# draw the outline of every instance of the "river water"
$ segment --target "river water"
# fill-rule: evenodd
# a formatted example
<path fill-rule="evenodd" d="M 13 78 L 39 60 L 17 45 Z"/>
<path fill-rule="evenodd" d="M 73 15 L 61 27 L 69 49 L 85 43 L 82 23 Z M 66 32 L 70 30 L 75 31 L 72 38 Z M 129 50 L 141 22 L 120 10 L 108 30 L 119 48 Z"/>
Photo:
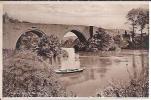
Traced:
<path fill-rule="evenodd" d="M 63 74 L 58 74 L 59 78 L 63 84 L 66 88 L 68 92 L 72 91 L 76 96 L 83 97 L 96 96 L 96 93 L 102 89 L 108 86 L 108 84 L 114 81 L 118 82 L 122 82 L 125 84 L 129 81 L 131 77 L 137 77 L 144 67 L 148 67 L 148 51 L 144 50 L 122 50 L 121 52 L 117 53 L 111 52 L 111 54 L 107 53 L 88 53 L 84 52 L 78 53 L 74 53 L 72 49 L 69 49 L 71 50 L 68 50 L 69 55 L 75 55 L 75 57 L 74 61 L 69 58 L 69 59 L 64 60 L 60 60 L 61 65 L 67 65 L 68 68 L 73 65 L 74 67 L 77 62 L 77 68 L 84 68 L 84 71 L 82 72 L 73 73 Z M 59 68 L 64 67 L 62 66 L 58 68 L 61 69 Z M 72 61 L 72 65 L 71 63 Z"/>

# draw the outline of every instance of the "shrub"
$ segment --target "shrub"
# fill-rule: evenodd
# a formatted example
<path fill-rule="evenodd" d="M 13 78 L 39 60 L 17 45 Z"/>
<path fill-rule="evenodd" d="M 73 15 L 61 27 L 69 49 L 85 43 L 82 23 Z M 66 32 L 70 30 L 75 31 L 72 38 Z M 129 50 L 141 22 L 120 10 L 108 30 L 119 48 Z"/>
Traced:
<path fill-rule="evenodd" d="M 142 40 L 141 41 L 141 36 L 135 36 L 134 39 L 134 44 L 133 48 L 138 49 L 142 49 L 140 48 L 147 49 L 149 48 L 149 35 L 145 35 L 147 36 L 142 36 Z"/>
<path fill-rule="evenodd" d="M 26 32 L 26 34 L 24 34 L 20 37 L 18 42 L 17 43 L 17 48 L 18 46 L 17 50 L 23 51 L 25 50 L 29 50 L 37 53 L 38 56 L 41 56 L 47 58 L 55 57 L 61 53 L 61 47 L 59 41 L 59 40 L 56 36 L 52 35 L 51 36 L 43 35 L 42 37 L 38 37 L 37 35 L 32 32 Z"/>
<path fill-rule="evenodd" d="M 4 60 L 3 69 L 3 96 L 6 97 L 42 97 L 46 96 L 51 97 L 66 96 L 66 94 L 65 90 L 57 79 L 57 77 L 54 72 L 52 68 L 34 53 L 29 51 L 24 51 L 26 52 L 21 51 L 23 52 L 18 52 L 12 57 L 8 59 Z"/>
<path fill-rule="evenodd" d="M 84 43 L 82 42 L 78 39 L 75 40 L 75 46 L 74 44 L 75 51 L 85 51 L 87 47 L 87 43 Z"/>
<path fill-rule="evenodd" d="M 93 52 L 93 49 L 105 51 L 106 51 L 110 50 L 108 49 L 111 48 L 114 42 L 112 36 L 111 36 L 105 32 L 105 30 L 101 28 L 99 28 L 97 32 L 95 32 L 97 33 L 93 35 L 93 37 L 88 40 L 88 48 L 91 52 L 91 49 Z"/>

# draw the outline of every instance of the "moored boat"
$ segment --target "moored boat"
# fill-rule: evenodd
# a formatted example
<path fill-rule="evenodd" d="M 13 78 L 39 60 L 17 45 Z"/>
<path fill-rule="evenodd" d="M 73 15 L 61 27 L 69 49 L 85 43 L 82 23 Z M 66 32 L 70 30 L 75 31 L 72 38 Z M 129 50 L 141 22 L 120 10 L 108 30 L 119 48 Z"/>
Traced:
<path fill-rule="evenodd" d="M 60 74 L 73 73 L 77 72 L 81 72 L 85 69 L 77 68 L 79 69 L 63 69 L 55 70 L 56 73 Z"/>

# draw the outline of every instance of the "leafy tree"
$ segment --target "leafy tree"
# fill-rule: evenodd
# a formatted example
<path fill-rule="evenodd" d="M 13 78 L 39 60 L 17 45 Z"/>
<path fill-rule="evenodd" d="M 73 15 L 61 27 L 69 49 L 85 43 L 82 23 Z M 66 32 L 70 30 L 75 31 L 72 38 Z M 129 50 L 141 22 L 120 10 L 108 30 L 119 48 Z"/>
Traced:
<path fill-rule="evenodd" d="M 61 47 L 59 41 L 60 40 L 56 37 L 52 35 L 50 36 L 46 36 L 46 35 L 42 37 L 39 42 L 36 49 L 37 54 L 44 57 L 48 58 L 53 57 L 55 57 L 61 53 Z"/>
<path fill-rule="evenodd" d="M 38 53 L 36 54 L 45 58 L 48 58 L 55 57 L 61 53 L 61 47 L 59 41 L 59 40 L 56 36 L 52 35 L 50 36 L 44 35 L 41 37 L 39 37 L 35 34 L 31 32 L 27 32 L 27 33 L 22 35 L 19 39 L 17 43 L 17 50 L 23 51 L 27 50 L 30 51 Z"/>
<path fill-rule="evenodd" d="M 126 16 L 128 20 L 131 24 L 133 29 L 132 34 L 132 39 L 133 45 L 135 41 L 134 40 L 135 32 L 135 28 L 136 28 L 140 27 L 141 37 L 141 45 L 143 41 L 143 35 L 142 37 L 143 30 L 148 23 L 149 25 L 149 10 L 148 9 L 138 8 L 137 9 L 133 9 L 128 12 L 127 16 Z"/>
<path fill-rule="evenodd" d="M 91 50 L 92 49 L 101 50 L 106 51 L 104 50 L 108 50 L 112 47 L 113 43 L 112 45 L 113 41 L 113 40 L 111 36 L 105 32 L 105 30 L 101 28 L 99 28 L 97 32 L 95 32 L 97 33 L 93 35 L 93 37 L 88 40 L 88 44 L 89 44 L 88 48 Z"/>
<path fill-rule="evenodd" d="M 74 41 L 75 46 L 74 44 L 75 51 L 85 51 L 87 47 L 87 43 L 85 43 L 81 42 L 78 38 Z"/>
<path fill-rule="evenodd" d="M 138 17 L 137 24 L 140 28 L 141 36 L 141 43 L 142 45 L 143 37 L 143 30 L 148 23 L 149 25 L 149 10 L 140 8 L 137 9 L 139 13 L 138 12 Z"/>
<path fill-rule="evenodd" d="M 132 42 L 134 42 L 135 30 L 137 27 L 136 28 L 138 19 L 138 13 L 139 13 L 137 9 L 133 9 L 131 10 L 130 10 L 126 16 L 127 20 L 131 23 L 129 24 L 132 25 Z"/>
<path fill-rule="evenodd" d="M 146 9 L 139 8 L 138 11 L 139 12 L 138 15 L 137 25 L 141 27 L 140 28 L 141 33 L 143 32 L 141 31 L 145 28 L 146 24 L 149 24 L 149 11 Z"/>

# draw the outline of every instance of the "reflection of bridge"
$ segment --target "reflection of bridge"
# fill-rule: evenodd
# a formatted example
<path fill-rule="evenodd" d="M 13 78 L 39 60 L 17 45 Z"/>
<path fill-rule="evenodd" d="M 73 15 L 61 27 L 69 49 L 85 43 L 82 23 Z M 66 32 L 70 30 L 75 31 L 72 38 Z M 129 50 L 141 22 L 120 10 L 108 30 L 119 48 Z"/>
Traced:
<path fill-rule="evenodd" d="M 33 27 L 37 27 L 33 29 L 36 29 L 43 31 L 43 32 L 44 33 L 49 36 L 50 35 L 52 34 L 56 36 L 61 40 L 63 39 L 64 35 L 68 32 L 72 32 L 78 37 L 81 42 L 84 42 L 93 35 L 94 32 L 96 31 L 97 27 L 90 26 L 76 25 L 68 25 L 52 24 L 41 24 L 25 23 L 14 23 L 8 22 L 3 24 L 3 31 L 4 35 L 3 36 L 3 48 L 15 48 L 16 43 L 19 38 L 22 34 L 27 32 L 27 29 L 31 29 Z M 34 30 L 33 33 L 42 33 L 42 32 L 37 32 Z"/>

